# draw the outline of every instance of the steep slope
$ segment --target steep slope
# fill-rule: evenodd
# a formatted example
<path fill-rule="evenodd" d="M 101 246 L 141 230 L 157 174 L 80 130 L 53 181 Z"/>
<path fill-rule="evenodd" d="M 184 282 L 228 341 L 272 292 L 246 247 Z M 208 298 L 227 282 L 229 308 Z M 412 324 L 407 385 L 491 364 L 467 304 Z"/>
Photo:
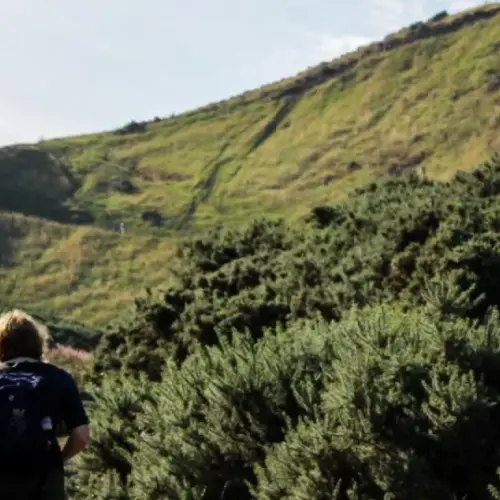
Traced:
<path fill-rule="evenodd" d="M 381 176 L 396 176 L 415 169 L 424 170 L 429 177 L 446 180 L 457 170 L 472 168 L 500 147 L 500 4 L 493 4 L 450 17 L 413 25 L 383 40 L 293 77 L 208 107 L 163 120 L 131 124 L 117 131 L 43 142 L 32 146 L 16 146 L 0 152 L 0 174 L 8 181 L 0 189 L 0 209 L 40 218 L 22 219 L 28 228 L 37 226 L 51 235 L 43 245 L 29 229 L 20 235 L 4 232 L 6 239 L 15 241 L 13 264 L 2 267 L 1 291 L 18 300 L 35 300 L 81 320 L 100 310 L 102 320 L 110 318 L 124 301 L 116 296 L 135 292 L 164 278 L 157 270 L 167 266 L 170 244 L 165 238 L 218 225 L 233 226 L 257 215 L 298 217 L 317 205 L 340 200 L 354 188 Z M 115 230 L 123 221 L 126 233 L 123 237 Z M 40 217 L 56 222 L 46 224 Z"/>

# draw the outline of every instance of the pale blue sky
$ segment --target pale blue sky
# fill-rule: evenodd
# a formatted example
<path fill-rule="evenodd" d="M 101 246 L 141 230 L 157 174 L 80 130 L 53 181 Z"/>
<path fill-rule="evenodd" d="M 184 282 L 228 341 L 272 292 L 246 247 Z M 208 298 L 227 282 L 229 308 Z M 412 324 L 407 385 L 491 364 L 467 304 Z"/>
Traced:
<path fill-rule="evenodd" d="M 0 98 L 0 145 L 112 129 L 129 121 L 162 117 L 204 105 L 295 73 L 322 61 L 327 60 L 415 21 L 425 19 L 445 8 L 452 12 L 484 3 L 471 0 L 216 0 L 0 0 L 0 45 L 1 49 Z"/>

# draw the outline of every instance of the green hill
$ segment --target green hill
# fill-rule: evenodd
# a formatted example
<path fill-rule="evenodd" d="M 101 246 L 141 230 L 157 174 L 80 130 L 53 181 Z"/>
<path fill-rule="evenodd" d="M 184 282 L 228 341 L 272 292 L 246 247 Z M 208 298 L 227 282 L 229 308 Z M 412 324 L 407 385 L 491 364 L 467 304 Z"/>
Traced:
<path fill-rule="evenodd" d="M 379 178 L 423 170 L 430 179 L 447 180 L 458 170 L 471 169 L 500 148 L 500 45 L 500 4 L 492 4 L 456 15 L 412 25 L 380 41 L 295 76 L 227 100 L 177 116 L 145 122 L 132 122 L 117 131 L 8 147 L 0 150 L 0 202 L 1 268 L 0 293 L 23 307 L 34 307 L 93 325 L 104 325 L 118 313 L 127 314 L 132 297 L 147 286 L 162 285 L 177 237 L 218 226 L 233 227 L 256 216 L 299 218 L 315 206 L 340 201 L 355 188 Z M 123 221 L 125 235 L 117 230 Z"/>

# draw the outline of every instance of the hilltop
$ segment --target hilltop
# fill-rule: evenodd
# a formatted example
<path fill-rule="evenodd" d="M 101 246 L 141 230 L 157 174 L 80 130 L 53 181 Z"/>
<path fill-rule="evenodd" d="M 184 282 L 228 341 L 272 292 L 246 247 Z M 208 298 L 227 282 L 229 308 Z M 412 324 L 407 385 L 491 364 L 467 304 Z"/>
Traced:
<path fill-rule="evenodd" d="M 164 284 L 177 237 L 220 226 L 235 227 L 257 216 L 300 218 L 316 206 L 341 201 L 353 190 L 375 180 L 418 171 L 433 179 L 447 181 L 459 170 L 472 169 L 500 148 L 500 4 L 492 4 L 452 16 L 440 15 L 431 20 L 409 26 L 377 42 L 289 78 L 182 115 L 145 122 L 134 121 L 115 131 L 6 147 L 0 151 L 0 173 L 1 293 L 17 304 L 44 309 L 91 325 L 103 325 L 118 313 L 128 314 L 128 305 L 140 290 Z M 119 224 L 124 223 L 125 235 L 119 233 Z"/>

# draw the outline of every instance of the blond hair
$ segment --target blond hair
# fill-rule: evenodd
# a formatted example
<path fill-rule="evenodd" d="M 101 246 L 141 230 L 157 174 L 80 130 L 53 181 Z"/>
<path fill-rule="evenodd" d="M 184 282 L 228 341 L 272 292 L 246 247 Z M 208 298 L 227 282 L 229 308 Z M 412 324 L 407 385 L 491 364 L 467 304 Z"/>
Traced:
<path fill-rule="evenodd" d="M 28 314 L 20 310 L 14 309 L 3 314 L 0 318 L 0 362 L 4 362 L 16 358 L 22 357 L 33 358 L 39 361 L 43 359 L 46 351 L 48 338 L 48 332 L 47 328 L 39 323 L 32 317 Z"/>

